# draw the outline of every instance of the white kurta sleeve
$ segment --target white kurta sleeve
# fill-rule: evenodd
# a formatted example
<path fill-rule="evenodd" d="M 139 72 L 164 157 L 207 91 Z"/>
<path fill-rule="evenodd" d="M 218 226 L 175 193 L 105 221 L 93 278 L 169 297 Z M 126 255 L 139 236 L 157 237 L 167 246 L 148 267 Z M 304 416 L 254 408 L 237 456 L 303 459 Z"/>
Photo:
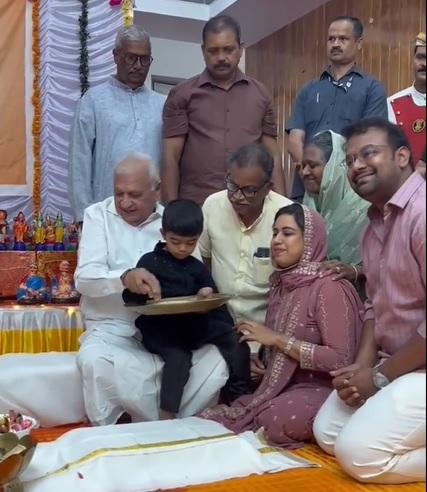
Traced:
<path fill-rule="evenodd" d="M 84 209 L 94 202 L 94 196 L 92 187 L 93 175 L 93 151 L 95 143 L 95 109 L 91 95 L 87 93 L 77 104 L 75 116 L 71 134 L 69 154 L 70 192 L 71 200 L 76 219 L 80 222 L 83 218 Z"/>
<path fill-rule="evenodd" d="M 123 269 L 118 270 L 110 269 L 108 263 L 108 246 L 105 219 L 101 208 L 95 206 L 85 210 L 82 234 L 78 252 L 78 263 L 75 275 L 76 288 L 82 294 L 91 297 L 102 297 L 114 294 L 120 294 L 124 288 L 119 275 L 123 274 Z"/>

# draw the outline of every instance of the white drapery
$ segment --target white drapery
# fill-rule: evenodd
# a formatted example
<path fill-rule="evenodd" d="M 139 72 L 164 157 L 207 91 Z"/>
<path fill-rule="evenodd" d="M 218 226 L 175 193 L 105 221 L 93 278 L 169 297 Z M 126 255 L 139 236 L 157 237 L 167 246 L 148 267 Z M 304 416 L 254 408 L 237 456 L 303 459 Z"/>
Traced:
<path fill-rule="evenodd" d="M 41 151 L 42 167 L 42 214 L 56 215 L 58 210 L 62 211 L 65 220 L 70 221 L 74 218 L 69 202 L 68 179 L 68 152 L 70 129 L 72 122 L 76 103 L 80 96 L 79 65 L 80 48 L 79 31 L 79 17 L 81 13 L 81 2 L 77 0 L 44 0 L 41 4 L 40 12 L 41 90 L 42 116 Z M 112 53 L 116 31 L 122 24 L 122 14 L 120 8 L 111 8 L 107 0 L 89 0 L 88 23 L 89 79 L 91 86 L 101 83 L 114 72 L 114 63 Z M 22 209 L 28 218 L 32 214 L 31 196 L 11 196 L 0 198 L 1 207 L 9 211 L 9 218 Z"/>

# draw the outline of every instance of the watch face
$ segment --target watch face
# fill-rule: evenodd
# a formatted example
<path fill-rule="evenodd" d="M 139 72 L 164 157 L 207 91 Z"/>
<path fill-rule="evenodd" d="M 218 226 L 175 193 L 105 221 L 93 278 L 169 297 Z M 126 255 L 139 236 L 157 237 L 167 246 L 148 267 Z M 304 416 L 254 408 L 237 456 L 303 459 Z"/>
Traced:
<path fill-rule="evenodd" d="M 374 384 L 378 389 L 382 389 L 383 388 L 389 384 L 389 380 L 381 373 L 377 371 L 377 372 L 374 373 L 373 380 Z"/>

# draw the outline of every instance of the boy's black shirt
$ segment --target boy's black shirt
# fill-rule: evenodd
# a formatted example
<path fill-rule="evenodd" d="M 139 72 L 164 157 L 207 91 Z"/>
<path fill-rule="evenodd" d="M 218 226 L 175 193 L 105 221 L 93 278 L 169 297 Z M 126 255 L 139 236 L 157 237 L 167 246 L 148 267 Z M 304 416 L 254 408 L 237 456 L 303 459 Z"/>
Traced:
<path fill-rule="evenodd" d="M 137 264 L 137 268 L 144 268 L 154 275 L 160 282 L 162 298 L 196 295 L 201 288 L 206 287 L 211 287 L 215 293 L 218 290 L 207 267 L 200 261 L 192 256 L 190 256 L 183 260 L 175 259 L 165 248 L 165 243 L 159 241 L 152 252 L 146 254 L 141 257 Z M 186 314 L 186 315 L 152 316 L 141 315 L 137 321 L 137 326 L 143 328 L 143 325 L 147 326 L 149 320 L 155 323 L 161 324 L 162 319 L 170 324 L 172 316 L 177 316 L 181 322 L 187 317 L 191 317 L 194 322 L 196 318 L 201 322 L 205 315 Z M 147 295 L 133 293 L 125 289 L 122 296 L 125 303 L 129 305 L 135 304 L 142 305 L 149 299 Z M 220 321 L 233 325 L 233 321 L 226 307 L 224 306 L 207 313 L 211 316 Z"/>

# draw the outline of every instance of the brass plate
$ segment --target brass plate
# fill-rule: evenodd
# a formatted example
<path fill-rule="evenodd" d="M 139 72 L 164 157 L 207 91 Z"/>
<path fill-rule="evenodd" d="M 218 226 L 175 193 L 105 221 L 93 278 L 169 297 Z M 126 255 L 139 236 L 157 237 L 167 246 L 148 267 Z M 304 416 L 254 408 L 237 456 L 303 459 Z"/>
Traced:
<path fill-rule="evenodd" d="M 197 296 L 190 296 L 167 298 L 156 302 L 154 301 L 149 301 L 144 305 L 128 305 L 128 307 L 139 314 L 150 315 L 167 315 L 193 313 L 204 313 L 224 305 L 233 296 L 224 294 L 214 294 L 206 298 L 200 298 Z"/>

